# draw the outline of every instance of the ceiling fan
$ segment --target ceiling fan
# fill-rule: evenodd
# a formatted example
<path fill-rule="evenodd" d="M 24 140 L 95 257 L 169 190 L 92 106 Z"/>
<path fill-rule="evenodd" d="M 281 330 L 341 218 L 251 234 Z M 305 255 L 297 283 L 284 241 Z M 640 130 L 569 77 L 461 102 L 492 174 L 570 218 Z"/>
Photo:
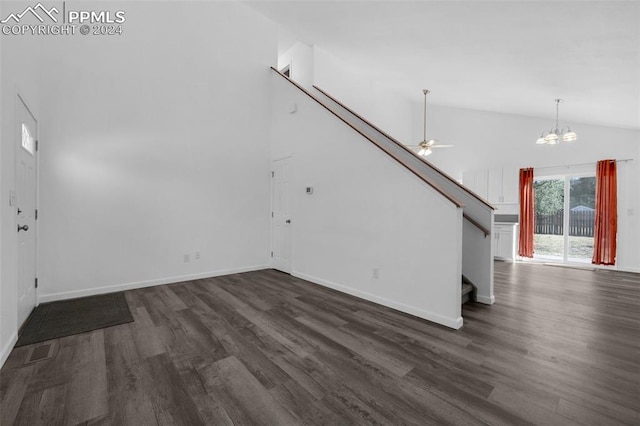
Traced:
<path fill-rule="evenodd" d="M 423 88 L 424 98 L 424 128 L 423 141 L 422 141 L 416 145 L 408 145 L 414 148 L 419 149 L 417 153 L 418 155 L 426 157 L 432 153 L 432 148 L 446 148 L 453 147 L 453 145 L 449 145 L 439 144 L 437 139 L 431 139 L 427 140 L 427 111 L 426 113 L 427 105 L 427 95 L 431 92 L 428 90 Z"/>

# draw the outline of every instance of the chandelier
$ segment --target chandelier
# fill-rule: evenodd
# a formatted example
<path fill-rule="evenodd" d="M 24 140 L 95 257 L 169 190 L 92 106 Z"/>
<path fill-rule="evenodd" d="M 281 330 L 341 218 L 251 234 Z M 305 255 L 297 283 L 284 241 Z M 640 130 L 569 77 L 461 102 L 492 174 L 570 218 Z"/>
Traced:
<path fill-rule="evenodd" d="M 558 122 L 559 110 L 559 104 L 564 101 L 561 99 L 555 99 L 556 105 L 556 121 L 555 128 L 548 131 L 544 131 L 535 143 L 540 144 L 557 144 L 561 140 L 564 142 L 571 142 L 577 140 L 577 134 L 571 130 L 569 126 L 565 126 L 560 131 Z"/>

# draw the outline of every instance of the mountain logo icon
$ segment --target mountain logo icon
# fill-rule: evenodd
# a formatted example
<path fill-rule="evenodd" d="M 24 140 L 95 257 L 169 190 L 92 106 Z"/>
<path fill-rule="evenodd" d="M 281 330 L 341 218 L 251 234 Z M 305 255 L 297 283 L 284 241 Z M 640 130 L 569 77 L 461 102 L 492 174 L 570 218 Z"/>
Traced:
<path fill-rule="evenodd" d="M 12 20 L 16 23 L 19 23 L 26 15 L 30 14 L 34 16 L 42 23 L 45 21 L 43 17 L 47 17 L 51 19 L 54 23 L 58 22 L 57 18 L 53 15 L 55 12 L 56 16 L 59 12 L 57 8 L 53 7 L 50 9 L 45 8 L 42 3 L 38 3 L 35 7 L 28 6 L 23 12 L 18 14 L 12 13 L 6 18 L 0 22 L 1 24 L 5 24 Z"/>

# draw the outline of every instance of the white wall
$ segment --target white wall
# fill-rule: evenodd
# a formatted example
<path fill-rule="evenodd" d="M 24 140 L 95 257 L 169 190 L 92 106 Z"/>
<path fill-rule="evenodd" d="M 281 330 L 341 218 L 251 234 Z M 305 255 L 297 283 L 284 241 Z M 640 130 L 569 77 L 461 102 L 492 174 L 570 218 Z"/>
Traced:
<path fill-rule="evenodd" d="M 40 68 L 41 39 L 30 37 L 10 37 L 0 36 L 0 242 L 0 366 L 4 362 L 15 342 L 18 328 L 17 315 L 17 256 L 16 207 L 9 205 L 10 191 L 15 191 L 15 159 L 17 142 L 16 127 L 14 119 L 18 100 L 17 93 L 21 94 L 38 119 L 42 115 L 39 74 Z M 24 8 L 24 3 L 2 1 L 0 5 L 0 17 L 17 9 Z"/>
<path fill-rule="evenodd" d="M 290 72 L 289 77 L 305 87 L 310 89 L 314 81 L 314 51 L 312 47 L 301 42 L 297 42 L 283 53 L 278 55 L 278 64 L 277 69 L 281 70 L 288 65 L 290 66 Z"/>
<path fill-rule="evenodd" d="M 43 75 L 43 107 L 48 113 L 42 120 L 40 222 L 40 301 L 64 298 L 117 289 L 262 267 L 268 263 L 269 159 L 269 67 L 276 63 L 277 33 L 273 24 L 237 2 L 146 2 L 106 3 L 103 8 L 126 10 L 127 21 L 122 37 L 80 37 L 48 39 L 46 61 L 49 72 Z M 190 254 L 191 262 L 184 263 L 183 255 Z"/>
<path fill-rule="evenodd" d="M 384 131 L 391 136 L 405 144 L 414 144 L 422 140 L 422 134 L 417 140 L 412 133 L 413 115 L 412 103 L 402 97 L 398 97 L 395 91 L 375 81 L 364 79 L 344 61 L 317 46 L 314 46 L 314 73 L 313 77 L 315 85 L 319 87 Z M 422 96 L 421 87 L 415 92 L 418 99 Z"/>
<path fill-rule="evenodd" d="M 291 187 L 293 207 L 293 275 L 383 304 L 455 328 L 462 326 L 460 311 L 462 212 L 434 190 L 279 76 L 274 73 L 272 114 L 272 158 L 293 154 L 293 183 Z M 305 186 L 314 186 L 313 195 L 305 194 Z M 289 106 L 297 103 L 297 113 L 289 114 Z M 373 278 L 373 268 L 379 269 L 379 279 Z"/>
<path fill-rule="evenodd" d="M 619 163 L 619 214 L 618 265 L 620 269 L 640 272 L 640 173 L 640 155 L 638 149 L 640 142 L 640 131 L 605 127 L 579 123 L 562 123 L 562 108 L 560 112 L 561 125 L 569 125 L 578 134 L 579 140 L 571 144 L 537 145 L 535 141 L 543 130 L 549 129 L 555 120 L 434 105 L 430 105 L 429 110 L 429 124 L 431 135 L 446 144 L 455 144 L 454 148 L 438 150 L 428 160 L 457 179 L 462 178 L 463 171 L 485 168 L 504 167 L 520 168 L 529 166 L 540 169 L 535 173 L 540 175 L 573 170 L 565 167 L 553 168 L 548 167 L 587 163 L 592 163 L 595 172 L 595 161 L 609 158 L 622 159 L 634 158 L 630 163 Z M 421 135 L 422 105 L 414 103 L 414 137 Z M 568 100 L 563 106 L 570 107 Z M 498 209 L 497 214 L 503 213 Z"/>

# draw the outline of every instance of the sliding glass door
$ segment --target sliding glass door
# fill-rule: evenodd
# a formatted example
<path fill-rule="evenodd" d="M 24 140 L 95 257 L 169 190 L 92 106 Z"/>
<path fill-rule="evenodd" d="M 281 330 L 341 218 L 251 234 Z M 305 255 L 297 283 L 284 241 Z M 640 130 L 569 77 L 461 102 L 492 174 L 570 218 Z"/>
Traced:
<path fill-rule="evenodd" d="M 593 256 L 595 215 L 595 176 L 585 176 L 581 177 L 569 177 L 569 209 L 568 213 L 569 217 L 568 237 L 567 260 L 570 262 L 579 262 L 590 263 Z"/>
<path fill-rule="evenodd" d="M 535 203 L 534 257 L 543 260 L 566 262 L 590 263 L 593 252 L 593 237 L 595 205 L 595 177 L 591 175 L 567 175 L 536 178 L 534 181 Z"/>
<path fill-rule="evenodd" d="M 564 195 L 565 189 L 565 178 L 549 177 L 534 179 L 535 213 L 534 244 L 534 258 L 542 258 L 547 260 L 564 261 L 565 246 L 564 233 L 565 199 Z"/>

